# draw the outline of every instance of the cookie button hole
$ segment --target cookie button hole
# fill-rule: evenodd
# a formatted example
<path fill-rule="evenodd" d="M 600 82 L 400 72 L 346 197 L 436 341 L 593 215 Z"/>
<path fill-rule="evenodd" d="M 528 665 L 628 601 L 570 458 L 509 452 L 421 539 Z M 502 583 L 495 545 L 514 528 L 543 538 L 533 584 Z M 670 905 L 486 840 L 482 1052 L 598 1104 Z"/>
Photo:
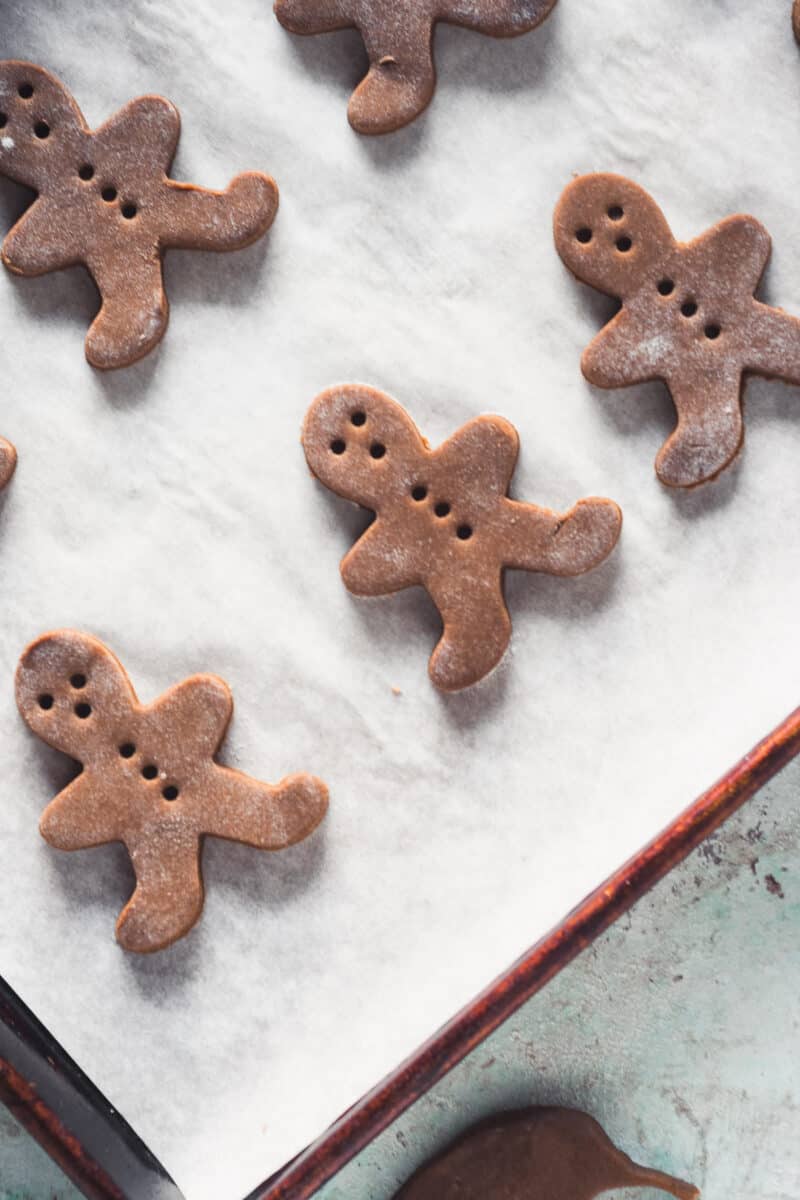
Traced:
<path fill-rule="evenodd" d="M 370 454 L 373 459 L 380 459 L 384 457 L 386 453 L 386 448 L 382 443 L 376 442 L 370 446 Z"/>
<path fill-rule="evenodd" d="M 435 505 L 434 510 L 437 517 L 442 518 L 448 516 L 451 510 L 451 506 L 448 502 L 440 501 Z"/>
<path fill-rule="evenodd" d="M 142 768 L 141 773 L 144 778 L 148 780 L 152 780 L 156 778 L 158 774 L 158 768 L 153 764 L 147 764 Z"/>
<path fill-rule="evenodd" d="M 720 326 L 715 323 L 711 323 L 706 326 L 704 332 L 707 339 L 711 340 L 715 340 L 720 337 L 721 330 Z"/>
<path fill-rule="evenodd" d="M 75 705 L 74 710 L 75 715 L 80 719 L 85 720 L 91 715 L 92 709 L 88 703 L 84 702 L 81 702 Z"/>
<path fill-rule="evenodd" d="M 46 711 L 51 709 L 54 703 L 54 699 L 52 695 L 48 693 L 45 693 L 38 696 L 38 703 L 40 708 Z"/>
<path fill-rule="evenodd" d="M 577 230 L 575 236 L 577 241 L 582 244 L 587 244 L 591 242 L 593 234 L 591 229 L 587 227 L 582 227 Z"/>
<path fill-rule="evenodd" d="M 137 214 L 137 206 L 131 202 L 127 202 L 121 206 L 121 211 L 123 218 L 130 220 L 134 218 Z"/>
<path fill-rule="evenodd" d="M 616 247 L 619 252 L 624 254 L 629 252 L 632 248 L 633 244 L 632 239 L 628 236 L 622 236 L 616 240 Z"/>
<path fill-rule="evenodd" d="M 461 524 L 456 531 L 459 539 L 464 541 L 468 540 L 472 537 L 473 531 L 471 526 L 467 524 Z"/>
<path fill-rule="evenodd" d="M 411 491 L 412 498 L 417 502 L 421 502 L 425 500 L 428 493 L 427 488 L 423 485 L 415 485 Z"/>
<path fill-rule="evenodd" d="M 6 113 L 0 111 L 0 128 L 3 128 L 7 124 L 8 118 Z"/>
<path fill-rule="evenodd" d="M 351 423 L 355 426 L 359 427 L 365 425 L 366 421 L 366 413 L 362 411 L 356 411 L 351 416 Z"/>
<path fill-rule="evenodd" d="M 174 785 L 167 785 L 162 790 L 162 795 L 166 801 L 173 801 L 177 799 L 179 795 L 179 789 Z"/>
<path fill-rule="evenodd" d="M 86 181 L 90 181 L 94 176 L 94 168 L 90 163 L 85 163 L 80 166 L 78 170 L 78 174 L 81 180 Z"/>
<path fill-rule="evenodd" d="M 670 279 L 666 278 L 659 281 L 657 285 L 657 289 L 660 294 L 665 297 L 671 295 L 674 290 L 675 286 L 674 282 Z"/>
<path fill-rule="evenodd" d="M 119 753 L 121 757 L 128 759 L 134 756 L 136 749 L 135 744 L 127 742 L 119 746 Z"/>
<path fill-rule="evenodd" d="M 75 673 L 70 678 L 70 683 L 71 687 L 77 690 L 83 689 L 86 686 L 87 680 L 85 675 L 81 673 Z"/>
<path fill-rule="evenodd" d="M 117 196 L 117 190 L 112 186 L 107 186 L 102 189 L 101 194 L 103 200 L 108 203 L 113 202 Z"/>
<path fill-rule="evenodd" d="M 681 306 L 681 312 L 684 317 L 689 318 L 693 317 L 697 313 L 698 309 L 696 302 L 690 300 L 684 302 Z"/>
<path fill-rule="evenodd" d="M 51 131 L 49 125 L 44 121 L 37 121 L 34 126 L 34 133 L 37 138 L 41 139 L 45 139 L 49 137 Z"/>
<path fill-rule="evenodd" d="M 622 207 L 618 205 L 611 205 L 607 211 L 608 218 L 615 222 L 621 221 L 624 215 L 624 211 Z"/>
<path fill-rule="evenodd" d="M 28 82 L 22 82 L 18 88 L 18 93 L 21 98 L 26 99 L 30 99 L 34 93 L 33 85 Z"/>
<path fill-rule="evenodd" d="M 337 455 L 341 455 L 345 452 L 346 444 L 342 439 L 336 439 L 331 443 L 330 448 L 332 452 Z"/>

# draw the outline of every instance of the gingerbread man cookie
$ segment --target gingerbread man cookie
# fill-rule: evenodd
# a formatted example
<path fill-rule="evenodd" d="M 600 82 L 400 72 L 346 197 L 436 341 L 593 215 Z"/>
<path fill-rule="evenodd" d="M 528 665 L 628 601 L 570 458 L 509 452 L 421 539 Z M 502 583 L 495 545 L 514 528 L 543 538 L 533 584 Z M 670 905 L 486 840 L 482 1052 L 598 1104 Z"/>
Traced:
<path fill-rule="evenodd" d="M 74 850 L 120 841 L 129 853 L 136 876 L 136 889 L 117 922 L 117 939 L 126 950 L 144 952 L 162 949 L 187 933 L 200 916 L 204 898 L 200 861 L 204 836 L 219 837 L 267 850 L 281 850 L 307 837 L 324 818 L 329 798 L 324 783 L 308 774 L 293 775 L 271 786 L 213 761 L 232 715 L 232 696 L 225 682 L 213 675 L 197 675 L 183 681 L 149 705 L 141 705 L 121 664 L 100 641 L 69 629 L 41 637 L 24 651 L 16 675 L 16 703 L 25 722 L 43 741 L 83 763 L 83 772 L 47 806 L 39 827 L 44 838 L 57 849 Z"/>
<path fill-rule="evenodd" d="M 161 340 L 167 326 L 168 308 L 162 272 L 162 257 L 169 248 L 227 251 L 245 247 L 262 236 L 271 225 L 278 207 L 278 190 L 272 178 L 254 171 L 237 175 L 224 192 L 211 191 L 167 178 L 180 133 L 180 115 L 168 100 L 151 94 L 132 101 L 93 133 L 70 94 L 54 76 L 37 66 L 17 61 L 0 62 L 0 173 L 35 190 L 38 196 L 9 233 L 2 247 L 3 262 L 15 274 L 32 276 L 83 263 L 99 288 L 102 304 L 86 338 L 86 357 L 95 368 L 107 369 L 127 366 L 144 356 Z"/>
<path fill-rule="evenodd" d="M 378 596 L 419 584 L 426 589 L 441 615 L 444 631 L 429 663 L 430 678 L 437 687 L 450 693 L 472 685 L 489 673 L 501 659 L 510 640 L 511 622 L 502 591 L 505 567 L 572 577 L 594 568 L 608 556 L 618 540 L 622 518 L 618 506 L 607 499 L 583 499 L 564 515 L 507 497 L 520 446 L 515 428 L 499 416 L 481 416 L 468 422 L 436 450 L 431 450 L 405 411 L 392 399 L 369 387 L 352 385 L 328 389 L 311 404 L 301 436 L 312 473 L 332 491 L 373 511 L 377 517 L 341 562 L 343 583 L 356 595 Z"/>
<path fill-rule="evenodd" d="M 697 1200 L 700 1194 L 696 1187 L 663 1172 L 638 1165 L 614 1145 L 596 1120 L 577 1110 L 542 1107 L 503 1113 L 472 1127 L 442 1153 L 420 1169 L 397 1194 L 395 1200 L 591 1200 L 607 1192 L 631 1188 L 647 1188 L 667 1193 L 679 1200 Z"/>
<path fill-rule="evenodd" d="M 274 10 L 281 24 L 294 34 L 311 35 L 349 28 L 357 28 L 364 41 L 371 65 L 368 74 L 351 97 L 348 114 L 351 126 L 362 135 L 390 133 L 413 121 L 428 105 L 435 89 L 435 68 L 433 58 L 433 34 L 438 21 L 458 25 L 495 37 L 512 37 L 531 31 L 549 15 L 558 0 L 275 0 Z"/>
<path fill-rule="evenodd" d="M 581 367 L 588 382 L 607 389 L 654 380 L 665 381 L 677 409 L 678 425 L 656 458 L 657 477 L 669 487 L 691 487 L 713 479 L 734 459 L 743 441 L 742 394 L 747 373 L 800 384 L 800 320 L 758 301 L 754 295 L 769 258 L 771 243 L 767 231 L 753 216 L 730 216 L 691 242 L 677 243 L 656 201 L 634 182 L 612 174 L 592 174 L 575 179 L 564 191 L 555 211 L 555 242 L 562 260 L 581 281 L 622 301 L 621 310 L 585 350 Z"/>

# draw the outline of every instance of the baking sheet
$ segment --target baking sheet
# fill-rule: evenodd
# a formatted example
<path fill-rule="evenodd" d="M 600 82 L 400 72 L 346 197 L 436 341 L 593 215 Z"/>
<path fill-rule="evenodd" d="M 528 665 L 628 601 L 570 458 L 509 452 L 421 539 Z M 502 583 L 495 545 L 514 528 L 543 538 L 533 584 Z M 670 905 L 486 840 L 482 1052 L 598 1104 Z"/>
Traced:
<path fill-rule="evenodd" d="M 242 168 L 268 169 L 282 188 L 281 212 L 265 241 L 237 255 L 171 254 L 165 269 L 173 316 L 164 345 L 135 369 L 100 377 L 85 365 L 81 344 L 97 298 L 80 270 L 31 281 L 0 274 L 4 387 L 0 432 L 17 444 L 21 465 L 0 506 L 0 740 L 5 782 L 0 818 L 0 970 L 143 1136 L 191 1200 L 237 1199 L 292 1155 L 671 818 L 797 702 L 800 461 L 800 393 L 775 382 L 748 385 L 746 451 L 716 485 L 675 496 L 656 483 L 651 462 L 673 419 L 660 385 L 600 394 L 581 379 L 578 356 L 611 307 L 570 278 L 551 245 L 551 211 L 570 174 L 598 168 L 628 173 L 651 190 L 682 238 L 735 211 L 752 211 L 774 235 L 774 253 L 763 295 L 799 314 L 800 66 L 785 1 L 562 2 L 539 32 L 507 43 L 444 27 L 436 35 L 440 83 L 432 109 L 410 129 L 376 142 L 356 137 L 345 122 L 346 99 L 363 63 L 354 34 L 299 41 L 278 27 L 265 0 L 131 0 L 126 6 L 5 3 L 0 24 L 0 52 L 41 62 L 66 80 L 93 125 L 137 94 L 161 90 L 180 107 L 184 127 L 174 175 L 216 187 Z M 238 704 L 224 760 L 266 779 L 305 768 L 327 779 L 333 804 L 324 829 L 307 843 L 274 857 L 222 842 L 206 845 L 207 904 L 201 926 L 172 950 L 145 960 L 125 956 L 113 942 L 113 922 L 133 882 L 123 851 L 113 847 L 64 856 L 38 839 L 37 818 L 71 767 L 28 733 L 13 705 L 13 669 L 22 647 L 42 630 L 71 624 L 99 635 L 123 660 L 143 701 L 195 670 L 226 677 Z M 626 513 L 621 546 L 607 565 L 579 581 L 512 575 L 513 652 L 483 686 L 455 698 L 436 695 L 425 676 L 438 619 L 421 592 L 367 603 L 345 593 L 336 565 L 365 519 L 309 478 L 298 439 L 304 408 L 322 387 L 346 379 L 373 383 L 399 398 L 434 444 L 478 411 L 498 411 L 518 425 L 523 446 L 513 494 L 564 509 L 585 494 L 610 495 Z M 7 228 L 24 201 L 21 189 L 0 184 L 0 223 Z"/>

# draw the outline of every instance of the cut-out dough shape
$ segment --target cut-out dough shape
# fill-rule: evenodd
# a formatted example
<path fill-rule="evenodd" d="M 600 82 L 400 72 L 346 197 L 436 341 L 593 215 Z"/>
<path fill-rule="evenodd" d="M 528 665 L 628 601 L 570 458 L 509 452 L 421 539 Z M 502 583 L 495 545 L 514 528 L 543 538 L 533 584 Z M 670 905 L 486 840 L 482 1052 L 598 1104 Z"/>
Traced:
<path fill-rule="evenodd" d="M 434 28 L 438 22 L 454 24 L 495 37 L 513 37 L 532 31 L 550 14 L 558 0 L 275 0 L 274 10 L 283 27 L 296 34 L 311 35 L 355 27 L 363 37 L 371 69 L 351 97 L 347 116 L 353 128 L 361 134 L 382 134 L 392 132 L 414 120 L 431 102 L 436 83 L 433 49 Z"/>
<path fill-rule="evenodd" d="M 800 44 L 800 0 L 794 0 L 792 18 L 793 28 L 796 39 Z"/>
<path fill-rule="evenodd" d="M 395 1200 L 592 1200 L 604 1193 L 615 1189 L 648 1188 L 668 1193 L 678 1200 L 695 1200 L 701 1194 L 695 1186 L 661 1172 L 640 1166 L 614 1146 L 599 1124 L 591 1117 L 579 1111 L 555 1108 L 535 1108 L 501 1114 L 471 1129 L 418 1172 L 397 1192 Z"/>
<path fill-rule="evenodd" d="M 87 361 L 99 369 L 123 368 L 143 357 L 159 342 L 168 324 L 168 307 L 161 266 L 164 253 L 171 248 L 227 251 L 245 247 L 263 235 L 273 222 L 278 206 L 278 188 L 269 176 L 254 171 L 237 175 L 224 192 L 207 190 L 167 178 L 180 133 L 179 111 L 167 100 L 154 94 L 133 100 L 95 131 L 90 130 L 69 91 L 48 71 L 23 61 L 4 61 L 0 63 L 0 173 L 36 191 L 36 199 L 7 235 L 2 248 L 3 263 L 16 275 L 35 276 L 83 263 L 101 294 L 101 308 L 89 330 L 85 345 Z"/>
<path fill-rule="evenodd" d="M 743 440 L 742 394 L 747 373 L 800 384 L 800 320 L 754 299 L 769 258 L 771 243 L 767 230 L 752 216 L 737 215 L 726 218 L 690 243 L 677 243 L 657 203 L 646 191 L 626 178 L 611 174 L 593 174 L 577 178 L 564 190 L 554 214 L 555 247 L 576 278 L 622 301 L 622 308 L 585 350 L 581 365 L 587 381 L 606 390 L 659 379 L 667 385 L 678 413 L 677 427 L 656 458 L 657 477 L 668 486 L 689 488 L 713 479 L 736 457 Z"/>
<path fill-rule="evenodd" d="M 346 587 L 357 596 L 386 595 L 417 584 L 425 587 L 442 618 L 444 630 L 428 666 L 432 682 L 443 691 L 456 691 L 476 683 L 498 664 L 510 640 L 511 622 L 502 591 L 505 567 L 573 577 L 598 566 L 614 548 L 621 530 L 622 513 L 613 501 L 592 498 L 580 501 L 566 515 L 510 499 L 507 494 L 518 456 L 519 440 L 515 428 L 500 416 L 479 416 L 466 424 L 436 450 L 431 450 L 406 412 L 391 398 L 366 386 L 341 386 L 326 391 L 312 403 L 305 420 L 302 438 L 307 460 L 314 475 L 332 491 L 373 511 L 377 517 L 342 561 L 341 572 Z"/>
<path fill-rule="evenodd" d="M 15 471 L 17 463 L 17 453 L 15 448 L 12 443 L 1 437 L 0 438 L 0 491 L 2 491 L 9 483 Z"/>
<path fill-rule="evenodd" d="M 136 876 L 136 889 L 117 922 L 117 940 L 127 951 L 146 952 L 160 950 L 185 935 L 200 917 L 204 897 L 201 867 L 203 837 L 212 836 L 267 850 L 281 850 L 307 837 L 323 819 L 328 805 L 327 787 L 308 773 L 290 776 L 273 786 L 213 761 L 232 716 L 233 702 L 228 686 L 215 675 L 196 675 L 175 686 L 149 705 L 141 705 L 121 664 L 97 638 L 66 629 L 40 637 L 23 652 L 16 675 L 17 708 L 32 731 L 50 745 L 81 762 L 84 770 L 46 808 L 39 827 L 43 837 L 56 849 L 76 850 L 118 841 L 126 845 Z"/>

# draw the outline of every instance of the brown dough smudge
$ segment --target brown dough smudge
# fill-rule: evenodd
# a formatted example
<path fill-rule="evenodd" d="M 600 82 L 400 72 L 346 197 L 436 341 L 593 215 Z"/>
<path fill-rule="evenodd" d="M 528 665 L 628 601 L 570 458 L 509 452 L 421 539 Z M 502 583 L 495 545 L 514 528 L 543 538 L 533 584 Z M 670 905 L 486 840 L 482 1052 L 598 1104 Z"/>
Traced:
<path fill-rule="evenodd" d="M 771 243 L 766 229 L 751 215 L 731 215 L 691 242 L 677 243 L 656 201 L 637 184 L 614 174 L 592 174 L 576 178 L 564 191 L 555 210 L 554 231 L 558 253 L 577 279 L 622 301 L 622 308 L 585 350 L 581 366 L 587 381 L 607 390 L 660 379 L 668 387 L 677 411 L 678 425 L 656 458 L 657 476 L 666 486 L 688 488 L 712 480 L 737 456 L 743 441 L 742 393 L 748 373 L 800 384 L 800 320 L 754 299 L 769 258 Z"/>
<path fill-rule="evenodd" d="M 519 440 L 515 427 L 499 416 L 479 416 L 466 424 L 436 450 L 431 450 L 406 412 L 391 398 L 368 386 L 346 385 L 327 390 L 313 402 L 305 418 L 302 440 L 310 470 L 327 488 L 377 514 L 374 521 L 342 561 L 341 572 L 347 589 L 359 596 L 382 596 L 419 584 L 426 589 L 441 615 L 444 631 L 428 665 L 432 682 L 443 691 L 457 691 L 478 682 L 500 662 L 511 636 L 511 622 L 503 594 L 503 572 L 509 568 L 573 577 L 597 567 L 613 550 L 621 531 L 622 513 L 610 499 L 585 498 L 564 514 L 508 498 L 508 491 L 518 456 Z"/>
<path fill-rule="evenodd" d="M 557 0 L 275 0 L 274 9 L 278 20 L 288 31 L 305 36 L 355 27 L 362 36 L 370 62 L 370 70 L 351 98 L 347 114 L 352 127 L 361 134 L 382 134 L 392 132 L 412 122 L 430 104 L 435 88 L 436 77 L 433 55 L 433 36 L 437 22 L 454 24 L 495 37 L 519 36 L 536 28 L 552 12 Z"/>
<path fill-rule="evenodd" d="M 56 849 L 77 850 L 119 841 L 126 846 L 136 875 L 136 889 L 117 922 L 117 940 L 127 951 L 146 952 L 162 949 L 186 934 L 200 917 L 204 897 L 201 863 L 203 837 L 214 836 L 266 850 L 281 850 L 307 837 L 323 819 L 328 805 L 327 787 L 308 773 L 289 776 L 276 785 L 266 784 L 213 761 L 232 716 L 233 701 L 226 683 L 214 675 L 196 675 L 175 686 L 149 705 L 141 705 L 121 664 L 103 644 L 91 636 L 69 629 L 39 637 L 22 655 L 16 674 L 16 702 L 24 721 L 42 740 L 80 762 L 84 769 L 46 808 L 39 827 L 43 837 Z"/>
<path fill-rule="evenodd" d="M 640 1166 L 615 1147 L 595 1119 L 579 1111 L 556 1108 L 535 1108 L 499 1115 L 473 1128 L 415 1174 L 397 1194 L 395 1200 L 591 1200 L 609 1190 L 644 1186 L 665 1192 L 680 1200 L 695 1200 L 700 1194 L 698 1188 L 661 1172 Z"/>
<path fill-rule="evenodd" d="M 100 291 L 101 307 L 86 337 L 86 359 L 97 369 L 127 367 L 151 351 L 165 333 L 169 314 L 162 269 L 163 254 L 170 248 L 227 251 L 245 247 L 260 238 L 272 224 L 278 207 L 278 191 L 273 179 L 257 171 L 237 175 L 224 192 L 211 191 L 167 178 L 181 130 L 178 111 L 168 100 L 154 94 L 133 100 L 94 132 L 90 130 L 69 91 L 42 67 L 19 61 L 1 61 L 0 66 L 0 173 L 34 190 L 38 196 L 8 234 L 2 248 L 3 263 L 15 274 L 31 277 L 83 263 Z"/>

